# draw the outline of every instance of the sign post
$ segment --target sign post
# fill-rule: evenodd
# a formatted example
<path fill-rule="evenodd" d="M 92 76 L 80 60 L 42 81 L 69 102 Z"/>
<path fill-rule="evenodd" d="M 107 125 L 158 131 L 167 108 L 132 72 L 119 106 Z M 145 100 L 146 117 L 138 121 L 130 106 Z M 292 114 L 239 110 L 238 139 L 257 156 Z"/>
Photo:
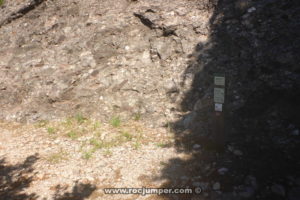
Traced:
<path fill-rule="evenodd" d="M 219 149 L 223 150 L 225 145 L 225 140 L 224 121 L 224 113 L 225 93 L 225 75 L 219 74 L 215 74 L 214 79 L 214 105 L 213 124 L 213 132 L 216 142 L 218 149 Z"/>

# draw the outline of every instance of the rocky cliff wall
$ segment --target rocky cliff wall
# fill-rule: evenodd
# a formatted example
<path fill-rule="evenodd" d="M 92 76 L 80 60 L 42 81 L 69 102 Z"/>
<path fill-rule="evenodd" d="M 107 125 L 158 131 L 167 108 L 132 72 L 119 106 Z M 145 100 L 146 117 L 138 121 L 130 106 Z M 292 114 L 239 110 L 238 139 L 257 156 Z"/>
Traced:
<path fill-rule="evenodd" d="M 185 76 L 185 71 L 192 58 L 197 59 L 193 49 L 199 42 L 207 43 L 209 39 L 210 29 L 209 21 L 214 7 L 210 1 L 128 1 L 124 0 L 110 1 L 7 1 L 1 6 L 1 13 L 0 44 L 0 71 L 1 93 L 0 100 L 1 110 L 0 117 L 4 119 L 27 122 L 45 119 L 53 119 L 80 112 L 99 118 L 106 119 L 117 115 L 128 118 L 138 114 L 146 121 L 155 126 L 164 124 L 181 116 L 180 103 L 189 89 L 193 80 L 193 76 Z M 20 14 L 25 8 L 28 12 Z"/>
<path fill-rule="evenodd" d="M 227 93 L 226 100 L 229 114 L 233 119 L 237 118 L 250 119 L 262 117 L 260 121 L 266 121 L 276 115 L 276 120 L 266 123 L 279 124 L 275 121 L 284 121 L 284 127 L 288 124 L 299 124 L 298 110 L 299 94 L 299 59 L 297 55 L 299 51 L 299 3 L 295 1 L 284 1 L 276 0 L 254 1 L 243 0 L 235 1 L 211 1 L 207 0 L 197 1 L 142 1 L 92 1 L 12 1 L 7 0 L 1 7 L 0 50 L 0 92 L 1 118 L 22 121 L 34 121 L 42 119 L 53 119 L 80 112 L 99 118 L 105 119 L 118 115 L 127 118 L 137 115 L 153 126 L 161 126 L 170 121 L 180 120 L 178 125 L 188 128 L 198 128 L 199 117 L 204 110 L 212 106 L 212 78 L 214 73 L 223 72 L 227 77 Z"/>

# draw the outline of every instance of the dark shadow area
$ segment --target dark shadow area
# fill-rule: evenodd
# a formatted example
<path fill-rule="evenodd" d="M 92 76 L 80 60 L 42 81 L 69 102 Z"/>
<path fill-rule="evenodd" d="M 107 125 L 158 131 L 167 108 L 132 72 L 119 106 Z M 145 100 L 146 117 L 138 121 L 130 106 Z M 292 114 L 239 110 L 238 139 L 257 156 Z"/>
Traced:
<path fill-rule="evenodd" d="M 13 165 L 8 164 L 3 157 L 0 161 L 0 200 L 33 200 L 39 198 L 39 194 L 34 193 L 28 194 L 23 191 L 29 188 L 36 175 L 33 166 L 37 161 L 39 159 L 37 155 L 34 155 L 27 157 L 25 161 L 21 163 Z M 83 200 L 89 197 L 96 189 L 95 185 L 89 184 L 85 184 L 76 182 L 74 187 L 72 188 L 71 192 L 68 192 L 69 188 L 58 185 L 55 188 L 55 193 L 51 199 L 58 200 Z"/>
<path fill-rule="evenodd" d="M 206 0 L 198 2 L 214 9 L 214 13 L 210 20 L 210 34 L 209 41 L 197 45 L 191 58 L 197 56 L 188 63 L 184 77 L 193 79 L 192 87 L 181 103 L 181 110 L 189 113 L 173 124 L 177 151 L 191 154 L 187 159 L 173 159 L 164 167 L 161 178 L 169 180 L 162 188 L 194 187 L 201 187 L 204 191 L 199 195 L 165 196 L 164 199 L 262 199 L 271 200 L 284 199 L 293 200 L 300 199 L 300 164 L 299 160 L 300 146 L 300 119 L 299 115 L 300 107 L 300 56 L 300 2 L 296 0 L 223 0 L 215 1 Z M 224 109 L 224 145 L 219 141 L 221 136 L 215 134 L 215 117 L 213 97 L 213 78 L 216 73 L 226 74 L 226 91 Z"/>
<path fill-rule="evenodd" d="M 38 197 L 36 193 L 31 194 L 27 194 L 23 192 L 23 190 L 29 187 L 31 182 L 32 182 L 34 175 L 33 173 L 32 175 L 33 169 L 32 165 L 33 167 L 34 163 L 38 160 L 38 157 L 35 155 L 31 156 L 29 156 L 23 163 L 12 165 L 7 164 L 4 158 L 3 157 L 0 161 L 0 199 L 3 200 L 7 200 L 9 199 L 14 200 L 18 200 L 35 199 Z"/>
<path fill-rule="evenodd" d="M 54 196 L 53 199 L 56 200 L 83 200 L 90 196 L 96 189 L 96 188 L 94 185 L 90 184 L 84 184 L 76 182 L 75 186 L 73 187 L 71 192 L 65 192 L 68 188 L 63 187 L 59 185 L 56 187 L 56 191 Z"/>

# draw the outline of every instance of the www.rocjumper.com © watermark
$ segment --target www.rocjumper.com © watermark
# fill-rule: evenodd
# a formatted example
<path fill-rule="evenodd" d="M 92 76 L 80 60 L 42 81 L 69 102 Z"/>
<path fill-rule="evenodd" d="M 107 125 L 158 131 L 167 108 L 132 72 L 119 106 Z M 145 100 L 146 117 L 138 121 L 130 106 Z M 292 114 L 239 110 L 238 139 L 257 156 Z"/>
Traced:
<path fill-rule="evenodd" d="M 200 194 L 202 190 L 200 187 L 194 188 L 195 189 L 187 188 L 146 188 L 142 187 L 144 188 L 104 188 L 104 193 L 107 194 L 138 194 L 142 195 L 155 194 L 159 195 L 166 194 Z"/>

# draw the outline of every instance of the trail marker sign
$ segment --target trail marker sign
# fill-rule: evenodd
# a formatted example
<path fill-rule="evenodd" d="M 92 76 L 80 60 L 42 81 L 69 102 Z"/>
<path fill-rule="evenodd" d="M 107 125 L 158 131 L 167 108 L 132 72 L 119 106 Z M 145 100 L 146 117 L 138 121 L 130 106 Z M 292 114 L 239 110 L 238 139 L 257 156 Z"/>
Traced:
<path fill-rule="evenodd" d="M 214 95 L 215 111 L 220 112 L 224 111 L 223 110 L 223 105 L 225 101 L 225 75 L 215 74 L 214 79 L 214 86 L 215 84 L 214 91 Z"/>
<path fill-rule="evenodd" d="M 214 78 L 214 84 L 217 86 L 221 86 L 225 87 L 225 76 L 216 75 Z"/>
<path fill-rule="evenodd" d="M 219 103 L 223 104 L 224 103 L 225 89 L 223 88 L 214 88 L 214 101 L 215 103 Z"/>
<path fill-rule="evenodd" d="M 223 110 L 223 104 L 217 103 L 215 103 L 215 111 L 222 112 Z"/>
<path fill-rule="evenodd" d="M 225 121 L 224 119 L 226 110 L 224 105 L 223 105 L 225 101 L 225 75 L 223 74 L 215 74 L 214 77 L 214 102 L 215 106 L 214 110 L 215 110 L 213 117 L 213 134 L 216 140 L 216 143 L 219 148 L 220 146 L 220 150 L 224 150 L 225 144 Z"/>

